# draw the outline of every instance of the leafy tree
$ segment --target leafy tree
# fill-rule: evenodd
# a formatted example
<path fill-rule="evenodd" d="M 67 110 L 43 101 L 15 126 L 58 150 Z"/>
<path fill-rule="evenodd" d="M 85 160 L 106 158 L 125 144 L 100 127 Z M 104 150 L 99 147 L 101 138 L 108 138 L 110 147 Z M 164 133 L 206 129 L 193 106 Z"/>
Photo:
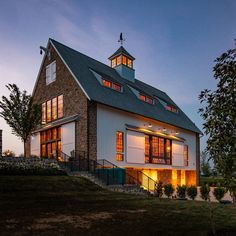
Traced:
<path fill-rule="evenodd" d="M 236 49 L 230 49 L 215 60 L 216 63 L 213 69 L 214 77 L 217 82 L 217 87 L 215 91 L 204 89 L 199 96 L 200 102 L 204 105 L 199 111 L 204 121 L 203 127 L 204 133 L 208 136 L 207 145 L 207 151 L 210 155 L 219 173 L 224 177 L 226 186 L 230 191 L 232 195 L 236 196 L 236 178 L 233 176 L 236 171 Z"/>
<path fill-rule="evenodd" d="M 201 156 L 201 171 L 205 177 L 206 175 L 207 177 L 211 175 L 211 169 L 207 155 L 207 152 L 206 151 L 202 151 Z"/>
<path fill-rule="evenodd" d="M 12 129 L 12 133 L 14 134 L 22 140 L 24 144 L 24 156 L 26 156 L 26 143 L 29 137 L 32 130 L 36 127 L 40 120 L 40 109 L 39 105 L 33 103 L 31 95 L 28 95 L 26 91 L 20 91 L 16 84 L 9 84 L 5 86 L 10 92 L 9 98 L 2 96 L 2 100 L 0 102 L 0 116 L 4 118 L 8 124 Z"/>

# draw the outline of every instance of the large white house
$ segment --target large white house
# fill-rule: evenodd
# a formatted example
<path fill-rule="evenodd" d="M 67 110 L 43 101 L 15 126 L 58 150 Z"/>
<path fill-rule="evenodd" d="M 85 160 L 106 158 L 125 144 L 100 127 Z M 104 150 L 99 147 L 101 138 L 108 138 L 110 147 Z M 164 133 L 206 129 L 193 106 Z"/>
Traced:
<path fill-rule="evenodd" d="M 62 44 L 50 38 L 48 43 L 35 85 L 33 93 L 34 102 L 42 105 L 42 123 L 32 134 L 28 147 L 28 155 L 34 155 L 52 158 L 58 155 L 59 160 L 62 152 L 70 155 L 73 150 L 84 154 L 85 158 L 94 160 L 105 159 L 120 167 L 124 167 L 127 173 L 134 175 L 136 171 L 140 170 L 155 180 L 160 180 L 165 183 L 180 184 L 197 184 L 199 175 L 199 136 L 201 132 L 195 125 L 174 102 L 166 93 L 143 82 L 135 77 L 134 62 L 135 58 L 128 53 L 122 46 L 109 58 L 110 62 L 109 66 L 102 63 Z"/>

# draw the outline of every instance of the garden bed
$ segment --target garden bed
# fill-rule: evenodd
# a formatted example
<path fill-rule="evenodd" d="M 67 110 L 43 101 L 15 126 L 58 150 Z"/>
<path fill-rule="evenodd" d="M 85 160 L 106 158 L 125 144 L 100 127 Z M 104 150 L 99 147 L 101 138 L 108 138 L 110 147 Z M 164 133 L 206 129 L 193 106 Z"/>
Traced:
<path fill-rule="evenodd" d="M 1 158 L 0 159 L 0 175 L 65 175 L 66 173 L 65 171 L 61 169 L 57 162 L 53 160 L 37 158 L 9 158 L 3 157 Z"/>

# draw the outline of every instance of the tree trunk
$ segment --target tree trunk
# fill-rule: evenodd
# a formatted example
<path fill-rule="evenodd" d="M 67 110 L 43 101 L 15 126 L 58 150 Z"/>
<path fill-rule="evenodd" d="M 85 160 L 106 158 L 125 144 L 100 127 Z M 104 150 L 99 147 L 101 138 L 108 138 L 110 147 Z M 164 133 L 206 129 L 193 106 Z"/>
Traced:
<path fill-rule="evenodd" d="M 24 145 L 24 157 L 26 157 L 26 140 L 23 141 Z"/>

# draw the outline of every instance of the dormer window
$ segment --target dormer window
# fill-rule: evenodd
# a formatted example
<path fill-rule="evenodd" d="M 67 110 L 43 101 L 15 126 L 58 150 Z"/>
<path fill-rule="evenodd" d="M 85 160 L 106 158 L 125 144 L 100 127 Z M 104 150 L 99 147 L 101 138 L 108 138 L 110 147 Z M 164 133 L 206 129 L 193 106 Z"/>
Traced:
<path fill-rule="evenodd" d="M 122 92 L 122 86 L 116 83 L 108 81 L 109 80 L 103 79 L 102 82 L 103 86 L 110 88 L 119 92 Z"/>
<path fill-rule="evenodd" d="M 165 109 L 166 107 L 166 110 L 170 111 L 174 113 L 178 113 L 178 111 L 174 106 L 170 105 L 166 105 Z"/>
<path fill-rule="evenodd" d="M 165 101 L 159 98 L 157 98 L 163 106 L 165 109 L 169 111 L 177 114 L 178 113 L 178 109 L 172 105 L 169 104 Z"/>
<path fill-rule="evenodd" d="M 150 104 L 153 104 L 153 98 L 150 97 L 142 94 L 139 94 L 139 99 Z"/>

